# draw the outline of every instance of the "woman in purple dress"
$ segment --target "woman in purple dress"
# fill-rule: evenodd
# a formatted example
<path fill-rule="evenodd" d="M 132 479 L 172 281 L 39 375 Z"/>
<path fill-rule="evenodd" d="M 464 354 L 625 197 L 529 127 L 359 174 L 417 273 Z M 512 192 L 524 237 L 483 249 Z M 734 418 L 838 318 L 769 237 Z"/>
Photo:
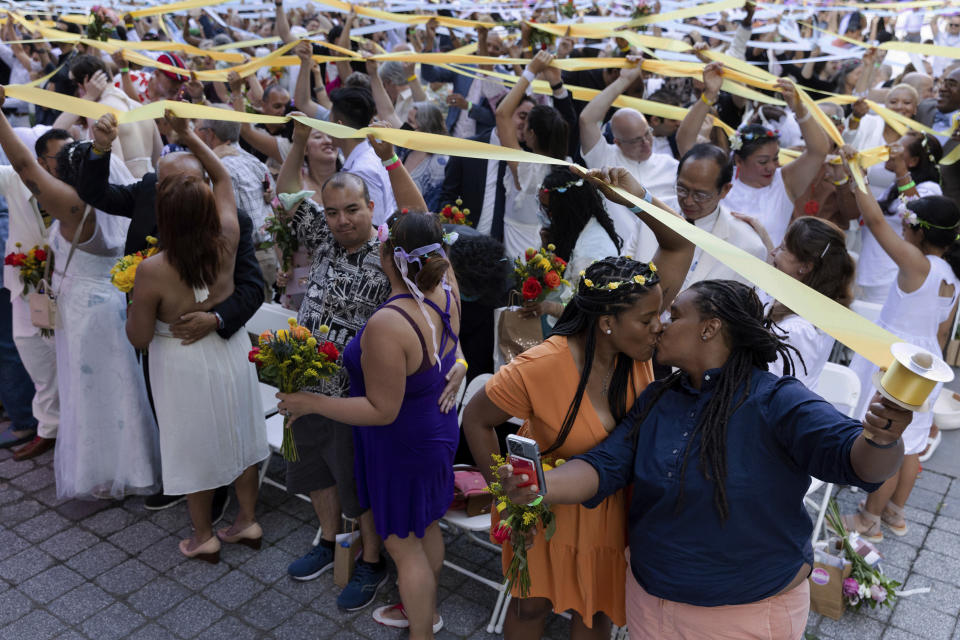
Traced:
<path fill-rule="evenodd" d="M 294 417 L 313 412 L 355 426 L 355 469 L 358 493 L 362 506 L 372 508 L 376 529 L 397 566 L 401 604 L 377 608 L 373 617 L 384 625 L 409 628 L 411 640 L 429 639 L 443 626 L 436 609 L 437 580 L 443 562 L 444 548 L 438 522 L 453 500 L 453 460 L 459 437 L 456 412 L 445 412 L 438 402 L 452 368 L 462 357 L 459 347 L 460 308 L 459 293 L 445 251 L 443 230 L 433 214 L 398 213 L 379 228 L 382 267 L 392 286 L 391 297 L 372 315 L 359 334 L 346 346 L 343 360 L 351 379 L 351 398 L 334 398 L 306 393 L 280 394 L 279 408 Z"/>

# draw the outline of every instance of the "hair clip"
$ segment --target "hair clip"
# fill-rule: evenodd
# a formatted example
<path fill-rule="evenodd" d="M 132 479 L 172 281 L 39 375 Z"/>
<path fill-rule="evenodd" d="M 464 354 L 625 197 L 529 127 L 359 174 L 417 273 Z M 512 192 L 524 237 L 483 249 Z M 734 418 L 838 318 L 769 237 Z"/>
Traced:
<path fill-rule="evenodd" d="M 830 247 L 832 241 L 828 241 L 828 242 L 824 248 L 820 255 L 820 259 L 822 260 L 826 254 Z"/>
<path fill-rule="evenodd" d="M 443 234 L 443 244 L 449 246 L 454 244 L 459 238 L 459 233 L 455 232 L 451 232 Z"/>
<path fill-rule="evenodd" d="M 385 243 L 390 237 L 390 232 L 389 228 L 386 223 L 382 223 L 378 228 L 378 239 L 380 243 Z"/>
<path fill-rule="evenodd" d="M 584 185 L 584 181 L 581 177 L 580 179 L 566 183 L 566 184 L 551 188 L 543 188 L 542 191 L 543 194 L 547 194 L 551 191 L 555 191 L 559 193 L 565 193 L 569 188 L 574 187 L 580 187 Z"/>

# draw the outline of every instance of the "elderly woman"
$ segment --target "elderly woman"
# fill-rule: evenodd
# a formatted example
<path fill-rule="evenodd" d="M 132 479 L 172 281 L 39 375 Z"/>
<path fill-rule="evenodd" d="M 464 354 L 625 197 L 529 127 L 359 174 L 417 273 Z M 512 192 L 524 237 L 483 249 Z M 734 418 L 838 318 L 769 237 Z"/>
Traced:
<path fill-rule="evenodd" d="M 686 638 L 771 638 L 798 640 L 803 635 L 810 602 L 807 578 L 813 564 L 812 523 L 801 502 L 813 475 L 826 481 L 854 485 L 871 491 L 896 471 L 904 451 L 899 437 L 912 415 L 876 397 L 862 424 L 846 417 L 791 376 L 779 378 L 765 370 L 770 363 L 790 350 L 765 321 L 763 306 L 751 287 L 730 280 L 700 281 L 679 295 L 670 308 L 670 317 L 659 336 L 657 360 L 678 369 L 675 373 L 646 387 L 628 415 L 600 445 L 545 474 L 545 501 L 554 505 L 577 504 L 594 507 L 632 483 L 629 525 L 630 568 L 626 580 L 626 609 L 631 638 L 666 640 Z M 536 498 L 536 486 L 516 487 L 528 479 L 506 466 L 499 471 L 512 501 L 525 504 Z"/>

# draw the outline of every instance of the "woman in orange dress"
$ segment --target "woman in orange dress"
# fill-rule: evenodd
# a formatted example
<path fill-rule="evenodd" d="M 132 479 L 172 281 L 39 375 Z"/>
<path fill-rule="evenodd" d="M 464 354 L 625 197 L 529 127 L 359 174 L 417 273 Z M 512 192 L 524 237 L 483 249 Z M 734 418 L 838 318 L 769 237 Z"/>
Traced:
<path fill-rule="evenodd" d="M 504 365 L 471 401 L 464 412 L 463 429 L 473 455 L 490 481 L 486 463 L 499 448 L 494 427 L 513 416 L 526 420 L 519 434 L 536 440 L 545 460 L 562 459 L 584 452 L 604 440 L 626 414 L 641 391 L 654 379 L 650 360 L 661 330 L 660 316 L 681 287 L 693 255 L 693 245 L 643 213 L 637 215 L 655 232 L 660 248 L 652 263 L 640 263 L 626 257 L 610 257 L 590 265 L 583 274 L 566 274 L 577 286 L 550 338 Z M 531 581 L 529 597 L 520 599 L 516 587 L 506 617 L 504 633 L 506 640 L 540 638 L 550 610 L 572 611 L 571 640 L 609 638 L 611 621 L 621 627 L 625 624 L 624 590 L 627 507 L 623 490 L 611 496 L 593 510 L 577 505 L 555 505 L 556 531 L 550 541 L 539 540 L 527 551 Z M 589 172 L 587 176 L 612 202 L 633 206 L 595 178 L 600 177 L 650 202 L 648 193 L 623 168 Z M 513 556 L 508 544 L 502 552 L 505 570 Z"/>

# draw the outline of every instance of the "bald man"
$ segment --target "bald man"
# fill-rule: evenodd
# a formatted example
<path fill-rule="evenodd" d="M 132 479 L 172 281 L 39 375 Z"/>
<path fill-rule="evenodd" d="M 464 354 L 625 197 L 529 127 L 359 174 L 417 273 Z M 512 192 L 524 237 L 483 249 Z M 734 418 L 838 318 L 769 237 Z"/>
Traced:
<path fill-rule="evenodd" d="M 161 158 L 155 172 L 148 173 L 139 182 L 129 185 L 109 184 L 110 149 L 117 134 L 117 121 L 111 114 L 105 114 L 93 126 L 94 144 L 81 166 L 78 193 L 81 199 L 108 214 L 130 218 L 124 253 L 130 254 L 147 248 L 146 236 L 157 236 L 156 195 L 158 182 L 170 177 L 183 176 L 206 176 L 197 158 L 188 152 L 171 153 Z M 183 340 L 185 344 L 195 342 L 214 331 L 227 340 L 254 315 L 264 300 L 264 285 L 253 242 L 252 223 L 248 215 L 238 211 L 240 237 L 234 271 L 234 293 L 209 312 L 188 313 L 171 327 L 174 336 Z M 149 509 L 162 509 L 181 501 L 184 496 L 169 496 L 162 494 L 146 497 L 145 506 Z M 217 491 L 222 495 L 215 497 L 213 520 L 219 520 L 226 503 L 226 491 Z M 97 148 L 109 150 L 100 154 Z"/>
<path fill-rule="evenodd" d="M 581 153 L 588 168 L 623 167 L 640 180 L 653 197 L 663 200 L 675 196 L 674 188 L 678 162 L 672 156 L 653 152 L 653 132 L 645 117 L 636 110 L 625 108 L 617 110 L 610 121 L 614 141 L 611 145 L 602 136 L 603 119 L 615 100 L 640 77 L 641 69 L 637 67 L 622 69 L 620 76 L 590 101 L 580 114 Z M 607 202 L 607 209 L 624 244 L 622 253 L 643 261 L 650 261 L 657 247 L 653 233 L 628 208 Z"/>
<path fill-rule="evenodd" d="M 903 76 L 901 82 L 909 85 L 917 90 L 921 102 L 935 97 L 934 88 L 934 79 L 930 76 L 924 73 L 918 72 L 911 72 Z"/>

